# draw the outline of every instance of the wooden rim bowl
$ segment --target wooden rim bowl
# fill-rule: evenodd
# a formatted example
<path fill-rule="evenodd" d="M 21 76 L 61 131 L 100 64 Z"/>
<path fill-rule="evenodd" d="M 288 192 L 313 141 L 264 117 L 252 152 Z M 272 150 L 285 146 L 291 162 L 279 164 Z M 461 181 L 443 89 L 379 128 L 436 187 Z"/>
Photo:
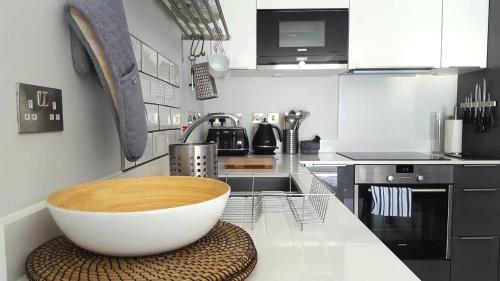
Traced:
<path fill-rule="evenodd" d="M 48 199 L 48 208 L 55 221 L 64 234 L 73 242 L 84 249 L 101 254 L 113 256 L 142 256 L 156 254 L 177 249 L 188 245 L 196 241 L 208 233 L 217 222 L 223 212 L 229 197 L 230 187 L 222 181 L 205 178 L 177 176 L 173 177 L 146 177 L 105 180 L 76 185 L 72 187 L 55 192 Z"/>
<path fill-rule="evenodd" d="M 88 183 L 80 184 L 58 191 L 50 195 L 47 202 L 52 206 L 68 210 L 90 212 L 141 212 L 172 208 L 195 204 L 214 199 L 225 194 L 230 191 L 230 187 L 225 183 L 214 179 L 180 176 L 173 177 L 144 177 L 121 179 L 102 180 Z"/>

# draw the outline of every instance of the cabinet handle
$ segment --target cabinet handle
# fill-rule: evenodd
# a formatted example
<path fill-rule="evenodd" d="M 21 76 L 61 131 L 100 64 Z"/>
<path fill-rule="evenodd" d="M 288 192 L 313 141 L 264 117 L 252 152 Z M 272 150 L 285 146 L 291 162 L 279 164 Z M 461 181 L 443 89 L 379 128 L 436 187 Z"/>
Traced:
<path fill-rule="evenodd" d="M 448 66 L 448 68 L 458 68 L 473 69 L 478 68 L 478 69 L 482 67 L 480 66 Z"/>
<path fill-rule="evenodd" d="M 485 188 L 479 189 L 469 188 L 465 188 L 461 190 L 464 192 L 494 192 L 498 189 L 494 188 Z"/>
<path fill-rule="evenodd" d="M 460 237 L 461 240 L 492 240 L 496 237 L 484 236 L 479 236 L 475 237 Z"/>
<path fill-rule="evenodd" d="M 467 164 L 462 166 L 466 167 L 497 167 L 497 165 L 493 164 Z"/>

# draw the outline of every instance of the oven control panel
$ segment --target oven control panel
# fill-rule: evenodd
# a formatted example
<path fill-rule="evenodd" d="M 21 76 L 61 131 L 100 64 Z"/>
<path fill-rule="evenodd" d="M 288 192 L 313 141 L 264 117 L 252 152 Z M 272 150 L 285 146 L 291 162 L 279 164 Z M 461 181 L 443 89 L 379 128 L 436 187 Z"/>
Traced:
<path fill-rule="evenodd" d="M 453 165 L 356 165 L 355 170 L 355 184 L 379 184 L 383 183 L 398 184 L 453 184 Z"/>

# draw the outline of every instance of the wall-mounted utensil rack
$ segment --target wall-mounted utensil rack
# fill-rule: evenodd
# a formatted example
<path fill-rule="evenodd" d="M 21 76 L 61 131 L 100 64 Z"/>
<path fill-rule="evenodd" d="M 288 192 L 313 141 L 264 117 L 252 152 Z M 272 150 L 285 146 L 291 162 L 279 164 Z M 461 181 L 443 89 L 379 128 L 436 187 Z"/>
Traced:
<path fill-rule="evenodd" d="M 174 21 L 179 27 L 183 34 L 183 39 L 188 40 L 204 39 L 205 40 L 230 40 L 230 34 L 222 10 L 219 0 L 162 0 Z"/>
<path fill-rule="evenodd" d="M 290 191 L 282 192 L 261 191 L 256 193 L 255 188 L 255 176 L 252 174 L 252 184 L 250 192 L 232 192 L 229 199 L 221 219 L 229 222 L 249 224 L 253 230 L 254 224 L 258 222 L 264 213 L 275 213 L 292 214 L 294 219 L 302 231 L 307 224 L 320 224 L 325 222 L 330 197 L 336 195 L 332 190 L 334 187 L 329 186 L 326 182 L 315 175 L 305 173 L 300 175 L 312 176 L 308 193 L 299 193 L 291 191 L 291 187 L 292 175 L 290 175 Z"/>
<path fill-rule="evenodd" d="M 496 101 L 486 101 L 484 102 L 466 102 L 460 103 L 460 108 L 464 109 L 473 108 L 475 109 L 480 108 L 490 108 L 498 106 Z"/>

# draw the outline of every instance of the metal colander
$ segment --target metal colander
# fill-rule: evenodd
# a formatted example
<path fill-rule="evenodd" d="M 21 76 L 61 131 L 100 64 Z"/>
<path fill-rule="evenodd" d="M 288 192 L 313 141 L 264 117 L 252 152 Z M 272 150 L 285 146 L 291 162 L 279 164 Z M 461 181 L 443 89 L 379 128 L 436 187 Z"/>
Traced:
<path fill-rule="evenodd" d="M 191 143 L 187 144 L 173 144 L 169 146 L 170 162 L 170 176 L 192 176 L 197 177 L 218 178 L 218 168 L 217 145 L 214 143 Z"/>

